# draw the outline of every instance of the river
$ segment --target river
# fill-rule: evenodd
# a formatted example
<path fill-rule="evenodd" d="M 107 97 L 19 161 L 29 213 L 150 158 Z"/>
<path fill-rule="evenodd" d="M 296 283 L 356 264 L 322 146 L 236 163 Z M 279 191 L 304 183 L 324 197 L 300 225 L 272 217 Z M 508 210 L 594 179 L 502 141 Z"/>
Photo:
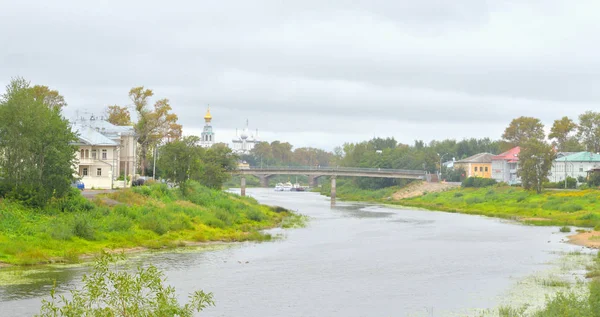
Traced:
<path fill-rule="evenodd" d="M 554 227 L 533 227 L 485 217 L 448 213 L 394 208 L 369 204 L 339 202 L 332 208 L 328 198 L 309 192 L 277 192 L 267 189 L 248 189 L 247 193 L 262 203 L 290 208 L 310 217 L 307 228 L 271 231 L 282 237 L 271 242 L 236 244 L 202 251 L 186 250 L 153 253 L 133 256 L 131 262 L 152 263 L 164 271 L 170 284 L 175 286 L 183 301 L 192 290 L 201 289 L 214 292 L 216 305 L 203 312 L 201 316 L 457 316 L 479 309 L 496 307 L 506 293 L 521 279 L 538 271 L 548 269 L 548 263 L 560 257 L 557 253 L 573 250 L 574 246 L 563 243 L 565 236 Z M 87 266 L 61 266 L 32 269 L 0 269 L 0 281 L 6 281 L 0 288 L 0 316 L 30 316 L 38 312 L 43 296 L 47 295 L 53 280 L 57 280 L 62 290 L 77 283 Z"/>

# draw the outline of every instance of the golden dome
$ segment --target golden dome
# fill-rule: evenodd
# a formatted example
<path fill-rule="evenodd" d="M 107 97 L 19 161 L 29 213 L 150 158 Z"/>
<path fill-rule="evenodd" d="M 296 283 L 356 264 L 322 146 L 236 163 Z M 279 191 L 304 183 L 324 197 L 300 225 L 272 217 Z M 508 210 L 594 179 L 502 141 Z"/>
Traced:
<path fill-rule="evenodd" d="M 204 117 L 205 120 L 209 121 L 213 118 L 212 117 L 210 113 L 210 108 L 208 108 L 206 113 Z"/>

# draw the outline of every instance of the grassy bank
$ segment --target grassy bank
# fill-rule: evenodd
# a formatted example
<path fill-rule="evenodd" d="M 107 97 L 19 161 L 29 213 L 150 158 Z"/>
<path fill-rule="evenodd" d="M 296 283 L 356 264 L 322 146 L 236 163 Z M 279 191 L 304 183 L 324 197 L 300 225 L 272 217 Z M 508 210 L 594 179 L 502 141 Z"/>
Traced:
<path fill-rule="evenodd" d="M 281 208 L 261 205 L 251 198 L 237 196 L 191 183 L 184 194 L 179 189 L 168 189 L 164 184 L 158 184 L 117 191 L 104 197 L 98 197 L 91 203 L 75 190 L 70 197 L 53 202 L 43 210 L 29 208 L 17 203 L 4 200 L 0 201 L 0 262 L 23 265 L 56 262 L 77 262 L 82 255 L 96 253 L 103 249 L 156 248 L 174 247 L 196 242 L 223 241 L 269 240 L 270 236 L 260 232 L 260 230 L 277 226 L 290 226 L 303 222 L 302 218 Z"/>
<path fill-rule="evenodd" d="M 505 187 L 471 188 L 464 188 L 435 193 L 431 193 L 418 197 L 395 202 L 402 205 L 444 211 L 477 214 L 503 218 L 518 219 L 527 223 L 539 225 L 568 225 L 595 228 L 600 226 L 600 190 L 549 191 L 539 194 L 519 188 Z"/>

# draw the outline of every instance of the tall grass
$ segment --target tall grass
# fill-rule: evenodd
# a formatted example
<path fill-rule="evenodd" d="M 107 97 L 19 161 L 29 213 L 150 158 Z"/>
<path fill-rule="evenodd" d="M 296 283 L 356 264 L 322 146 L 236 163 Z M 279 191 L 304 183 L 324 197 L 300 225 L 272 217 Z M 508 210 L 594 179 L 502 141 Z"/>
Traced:
<path fill-rule="evenodd" d="M 126 248 L 142 246 L 150 248 L 164 248 L 193 242 L 214 241 L 227 241 L 268 240 L 271 236 L 260 233 L 262 229 L 283 225 L 297 216 L 282 208 L 275 208 L 258 204 L 255 200 L 207 188 L 192 182 L 183 194 L 179 189 L 169 189 L 163 184 L 137 187 L 108 194 L 106 197 L 121 203 L 114 206 L 105 206 L 99 198 L 93 203 L 83 197 L 76 191 L 71 194 L 69 199 L 55 201 L 44 210 L 29 208 L 15 202 L 0 199 L 0 261 L 15 264 L 31 264 L 76 261 L 82 254 L 95 253 L 103 249 Z"/>

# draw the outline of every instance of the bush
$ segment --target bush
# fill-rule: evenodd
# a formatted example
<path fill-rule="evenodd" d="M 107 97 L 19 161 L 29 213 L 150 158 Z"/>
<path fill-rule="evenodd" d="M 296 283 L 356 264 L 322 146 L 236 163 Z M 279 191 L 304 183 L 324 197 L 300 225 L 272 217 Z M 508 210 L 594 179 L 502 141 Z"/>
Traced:
<path fill-rule="evenodd" d="M 455 198 L 458 198 L 463 196 L 465 195 L 461 192 L 455 192 L 454 195 Z"/>
<path fill-rule="evenodd" d="M 497 181 L 493 179 L 489 178 L 474 177 L 471 177 L 467 178 L 463 181 L 461 186 L 464 188 L 479 188 L 493 186 L 497 184 Z"/>
<path fill-rule="evenodd" d="M 179 304 L 174 287 L 163 285 L 165 279 L 163 273 L 155 267 L 151 265 L 146 268 L 138 267 L 137 271 L 132 273 L 128 270 L 119 269 L 116 264 L 117 260 L 122 260 L 125 256 L 113 256 L 104 254 L 96 260 L 91 274 L 82 276 L 82 289 L 71 290 L 69 297 L 56 296 L 56 286 L 50 291 L 50 300 L 43 299 L 40 313 L 40 317 L 79 316 L 193 316 L 194 312 L 199 312 L 209 306 L 214 306 L 213 295 L 199 290 L 190 295 L 191 302 L 185 305 Z M 114 265 L 114 269 L 110 270 L 110 265 Z M 62 303 L 62 308 L 57 304 Z"/>
<path fill-rule="evenodd" d="M 571 232 L 571 228 L 567 226 L 564 226 L 560 228 L 560 232 L 566 233 Z"/>
<path fill-rule="evenodd" d="M 95 240 L 95 230 L 92 224 L 92 222 L 89 216 L 85 214 L 77 214 L 74 219 L 73 228 L 73 234 L 83 239 L 90 240 Z"/>
<path fill-rule="evenodd" d="M 478 197 L 470 197 L 466 199 L 465 202 L 470 205 L 471 204 L 483 203 L 485 201 L 482 198 Z"/>

